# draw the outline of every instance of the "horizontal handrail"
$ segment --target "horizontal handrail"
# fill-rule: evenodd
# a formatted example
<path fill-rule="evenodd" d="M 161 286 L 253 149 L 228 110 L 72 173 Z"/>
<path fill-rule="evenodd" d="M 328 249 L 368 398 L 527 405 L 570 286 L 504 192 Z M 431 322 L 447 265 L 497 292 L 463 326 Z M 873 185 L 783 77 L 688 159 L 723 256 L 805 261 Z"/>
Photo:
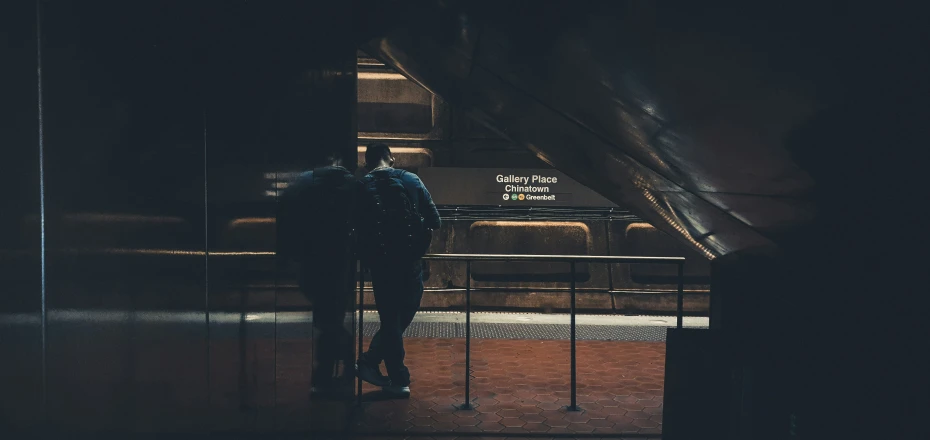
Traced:
<path fill-rule="evenodd" d="M 422 259 L 437 261 L 524 261 L 555 262 L 628 263 L 669 264 L 682 264 L 687 260 L 683 257 L 620 256 L 576 255 L 545 255 L 523 254 L 425 254 Z M 109 255 L 168 256 L 203 256 L 208 255 L 212 257 L 240 256 L 259 257 L 272 257 L 277 254 L 273 251 L 239 251 L 219 250 L 206 252 L 199 250 L 136 248 L 99 248 L 95 249 L 65 248 L 63 249 L 52 249 L 51 253 L 82 255 Z M 28 251 L 12 251 L 7 253 L 14 255 L 30 255 Z"/>
<path fill-rule="evenodd" d="M 560 262 L 623 263 L 679 264 L 686 262 L 685 257 L 658 257 L 636 256 L 607 256 L 585 255 L 543 255 L 521 254 L 426 254 L 423 259 L 427 260 L 476 261 L 527 261 Z"/>
<path fill-rule="evenodd" d="M 623 263 L 680 264 L 687 260 L 683 257 L 618 256 L 576 255 L 544 255 L 522 254 L 426 254 L 422 259 L 440 261 L 524 261 L 557 262 Z M 272 257 L 277 254 L 273 251 L 239 251 L 219 250 L 207 252 L 200 250 L 142 248 L 91 248 L 87 249 L 73 248 L 52 249 L 50 253 L 56 253 L 80 255 L 128 255 L 151 256 L 205 256 L 220 257 L 229 256 Z M 15 255 L 30 255 L 28 251 L 12 251 L 3 253 Z"/>

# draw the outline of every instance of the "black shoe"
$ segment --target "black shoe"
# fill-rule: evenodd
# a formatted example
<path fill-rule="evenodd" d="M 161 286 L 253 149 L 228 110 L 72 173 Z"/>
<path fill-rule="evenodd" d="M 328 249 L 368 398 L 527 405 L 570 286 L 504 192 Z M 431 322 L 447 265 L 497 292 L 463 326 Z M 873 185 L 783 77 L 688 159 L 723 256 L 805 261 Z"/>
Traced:
<path fill-rule="evenodd" d="M 356 364 L 356 373 L 359 378 L 373 385 L 384 387 L 390 385 L 390 379 L 382 374 L 381 373 L 377 366 L 374 366 L 359 360 Z"/>

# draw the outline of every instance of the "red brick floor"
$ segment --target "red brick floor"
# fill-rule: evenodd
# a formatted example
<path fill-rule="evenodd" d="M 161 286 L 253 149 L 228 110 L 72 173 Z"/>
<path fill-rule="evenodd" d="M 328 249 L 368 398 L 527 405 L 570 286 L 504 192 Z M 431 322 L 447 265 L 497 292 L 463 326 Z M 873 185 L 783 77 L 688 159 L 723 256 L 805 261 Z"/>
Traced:
<path fill-rule="evenodd" d="M 395 432 L 449 432 L 486 433 L 490 435 L 559 433 L 612 434 L 624 433 L 661 434 L 665 344 L 653 342 L 577 341 L 577 401 L 582 410 L 578 412 L 567 411 L 566 406 L 570 404 L 570 346 L 568 341 L 481 339 L 472 341 L 471 361 L 472 365 L 471 396 L 474 410 L 457 409 L 464 401 L 464 340 L 413 338 L 405 341 L 407 364 L 412 373 L 411 398 L 407 400 L 379 400 L 379 390 L 365 383 L 363 410 L 355 422 L 354 431 L 358 433 Z"/>
<path fill-rule="evenodd" d="M 512 433 L 536 435 L 582 433 L 591 436 L 629 433 L 660 434 L 665 343 L 645 342 L 578 341 L 578 401 L 584 412 L 566 412 L 563 407 L 569 404 L 569 341 L 475 339 L 472 348 L 473 379 L 470 391 L 475 410 L 461 411 L 454 406 L 464 402 L 464 339 L 415 338 L 406 340 L 407 362 L 413 374 L 412 395 L 409 400 L 365 401 L 360 411 L 354 411 L 354 403 L 312 399 L 308 394 L 312 347 L 310 338 L 290 339 L 251 338 L 243 346 L 234 338 L 218 338 L 211 343 L 209 379 L 203 362 L 206 344 L 187 339 L 159 340 L 154 337 L 132 345 L 117 332 L 74 336 L 58 345 L 56 359 L 65 359 L 50 371 L 50 389 L 56 390 L 49 402 L 54 425 L 66 430 L 101 429 L 172 432 L 206 430 L 216 432 L 312 432 L 311 438 L 346 438 L 391 433 L 406 434 L 453 433 L 440 437 L 447 439 L 458 433 L 494 437 Z M 112 347 L 127 348 L 134 365 L 125 363 L 126 354 Z M 5 365 L 7 372 L 22 373 Z M 365 392 L 376 392 L 374 387 L 366 387 Z M 351 421 L 350 434 L 345 431 Z"/>

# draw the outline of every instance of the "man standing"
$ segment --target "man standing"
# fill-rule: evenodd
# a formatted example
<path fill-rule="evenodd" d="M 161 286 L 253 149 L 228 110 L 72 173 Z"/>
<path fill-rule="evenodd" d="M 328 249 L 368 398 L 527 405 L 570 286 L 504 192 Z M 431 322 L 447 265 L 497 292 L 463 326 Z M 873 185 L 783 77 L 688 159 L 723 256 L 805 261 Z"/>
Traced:
<path fill-rule="evenodd" d="M 277 226 L 279 262 L 294 261 L 300 263 L 299 280 L 300 289 L 313 303 L 313 324 L 318 333 L 315 355 L 317 366 L 313 369 L 311 379 L 312 393 L 326 395 L 338 392 L 337 363 L 342 360 L 346 368 L 353 356 L 353 342 L 344 324 L 345 315 L 354 292 L 353 229 L 354 211 L 360 183 L 349 170 L 341 166 L 341 161 L 335 154 L 326 156 L 319 168 L 303 173 L 289 185 L 280 199 Z M 350 389 L 348 381 L 343 388 Z"/>
<path fill-rule="evenodd" d="M 410 396 L 410 372 L 404 364 L 405 354 L 402 335 L 412 321 L 419 308 L 423 292 L 422 269 L 421 259 L 428 249 L 432 231 L 440 227 L 439 213 L 422 181 L 413 173 L 393 168 L 394 160 L 388 145 L 377 143 L 368 146 L 365 156 L 369 174 L 362 178 L 363 191 L 359 201 L 358 222 L 359 233 L 358 246 L 364 264 L 370 270 L 376 305 L 380 319 L 380 329 L 371 341 L 368 351 L 358 356 L 357 369 L 360 378 L 382 388 L 388 394 L 403 397 Z M 383 360 L 388 377 L 382 376 L 379 367 Z"/>

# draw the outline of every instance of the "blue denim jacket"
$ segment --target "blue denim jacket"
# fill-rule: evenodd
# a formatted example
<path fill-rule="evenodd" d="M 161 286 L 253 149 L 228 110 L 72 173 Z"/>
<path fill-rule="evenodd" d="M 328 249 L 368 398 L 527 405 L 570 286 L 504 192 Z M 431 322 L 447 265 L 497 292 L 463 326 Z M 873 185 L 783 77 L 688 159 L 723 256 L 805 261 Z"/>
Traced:
<path fill-rule="evenodd" d="M 416 174 L 402 170 L 393 168 L 382 168 L 366 175 L 362 180 L 366 182 L 374 177 L 371 175 L 379 175 L 388 174 L 393 178 L 399 179 L 408 192 L 408 196 L 415 206 L 415 208 L 424 219 L 424 226 L 433 230 L 439 229 L 441 225 L 439 213 L 427 189 L 420 179 Z"/>

